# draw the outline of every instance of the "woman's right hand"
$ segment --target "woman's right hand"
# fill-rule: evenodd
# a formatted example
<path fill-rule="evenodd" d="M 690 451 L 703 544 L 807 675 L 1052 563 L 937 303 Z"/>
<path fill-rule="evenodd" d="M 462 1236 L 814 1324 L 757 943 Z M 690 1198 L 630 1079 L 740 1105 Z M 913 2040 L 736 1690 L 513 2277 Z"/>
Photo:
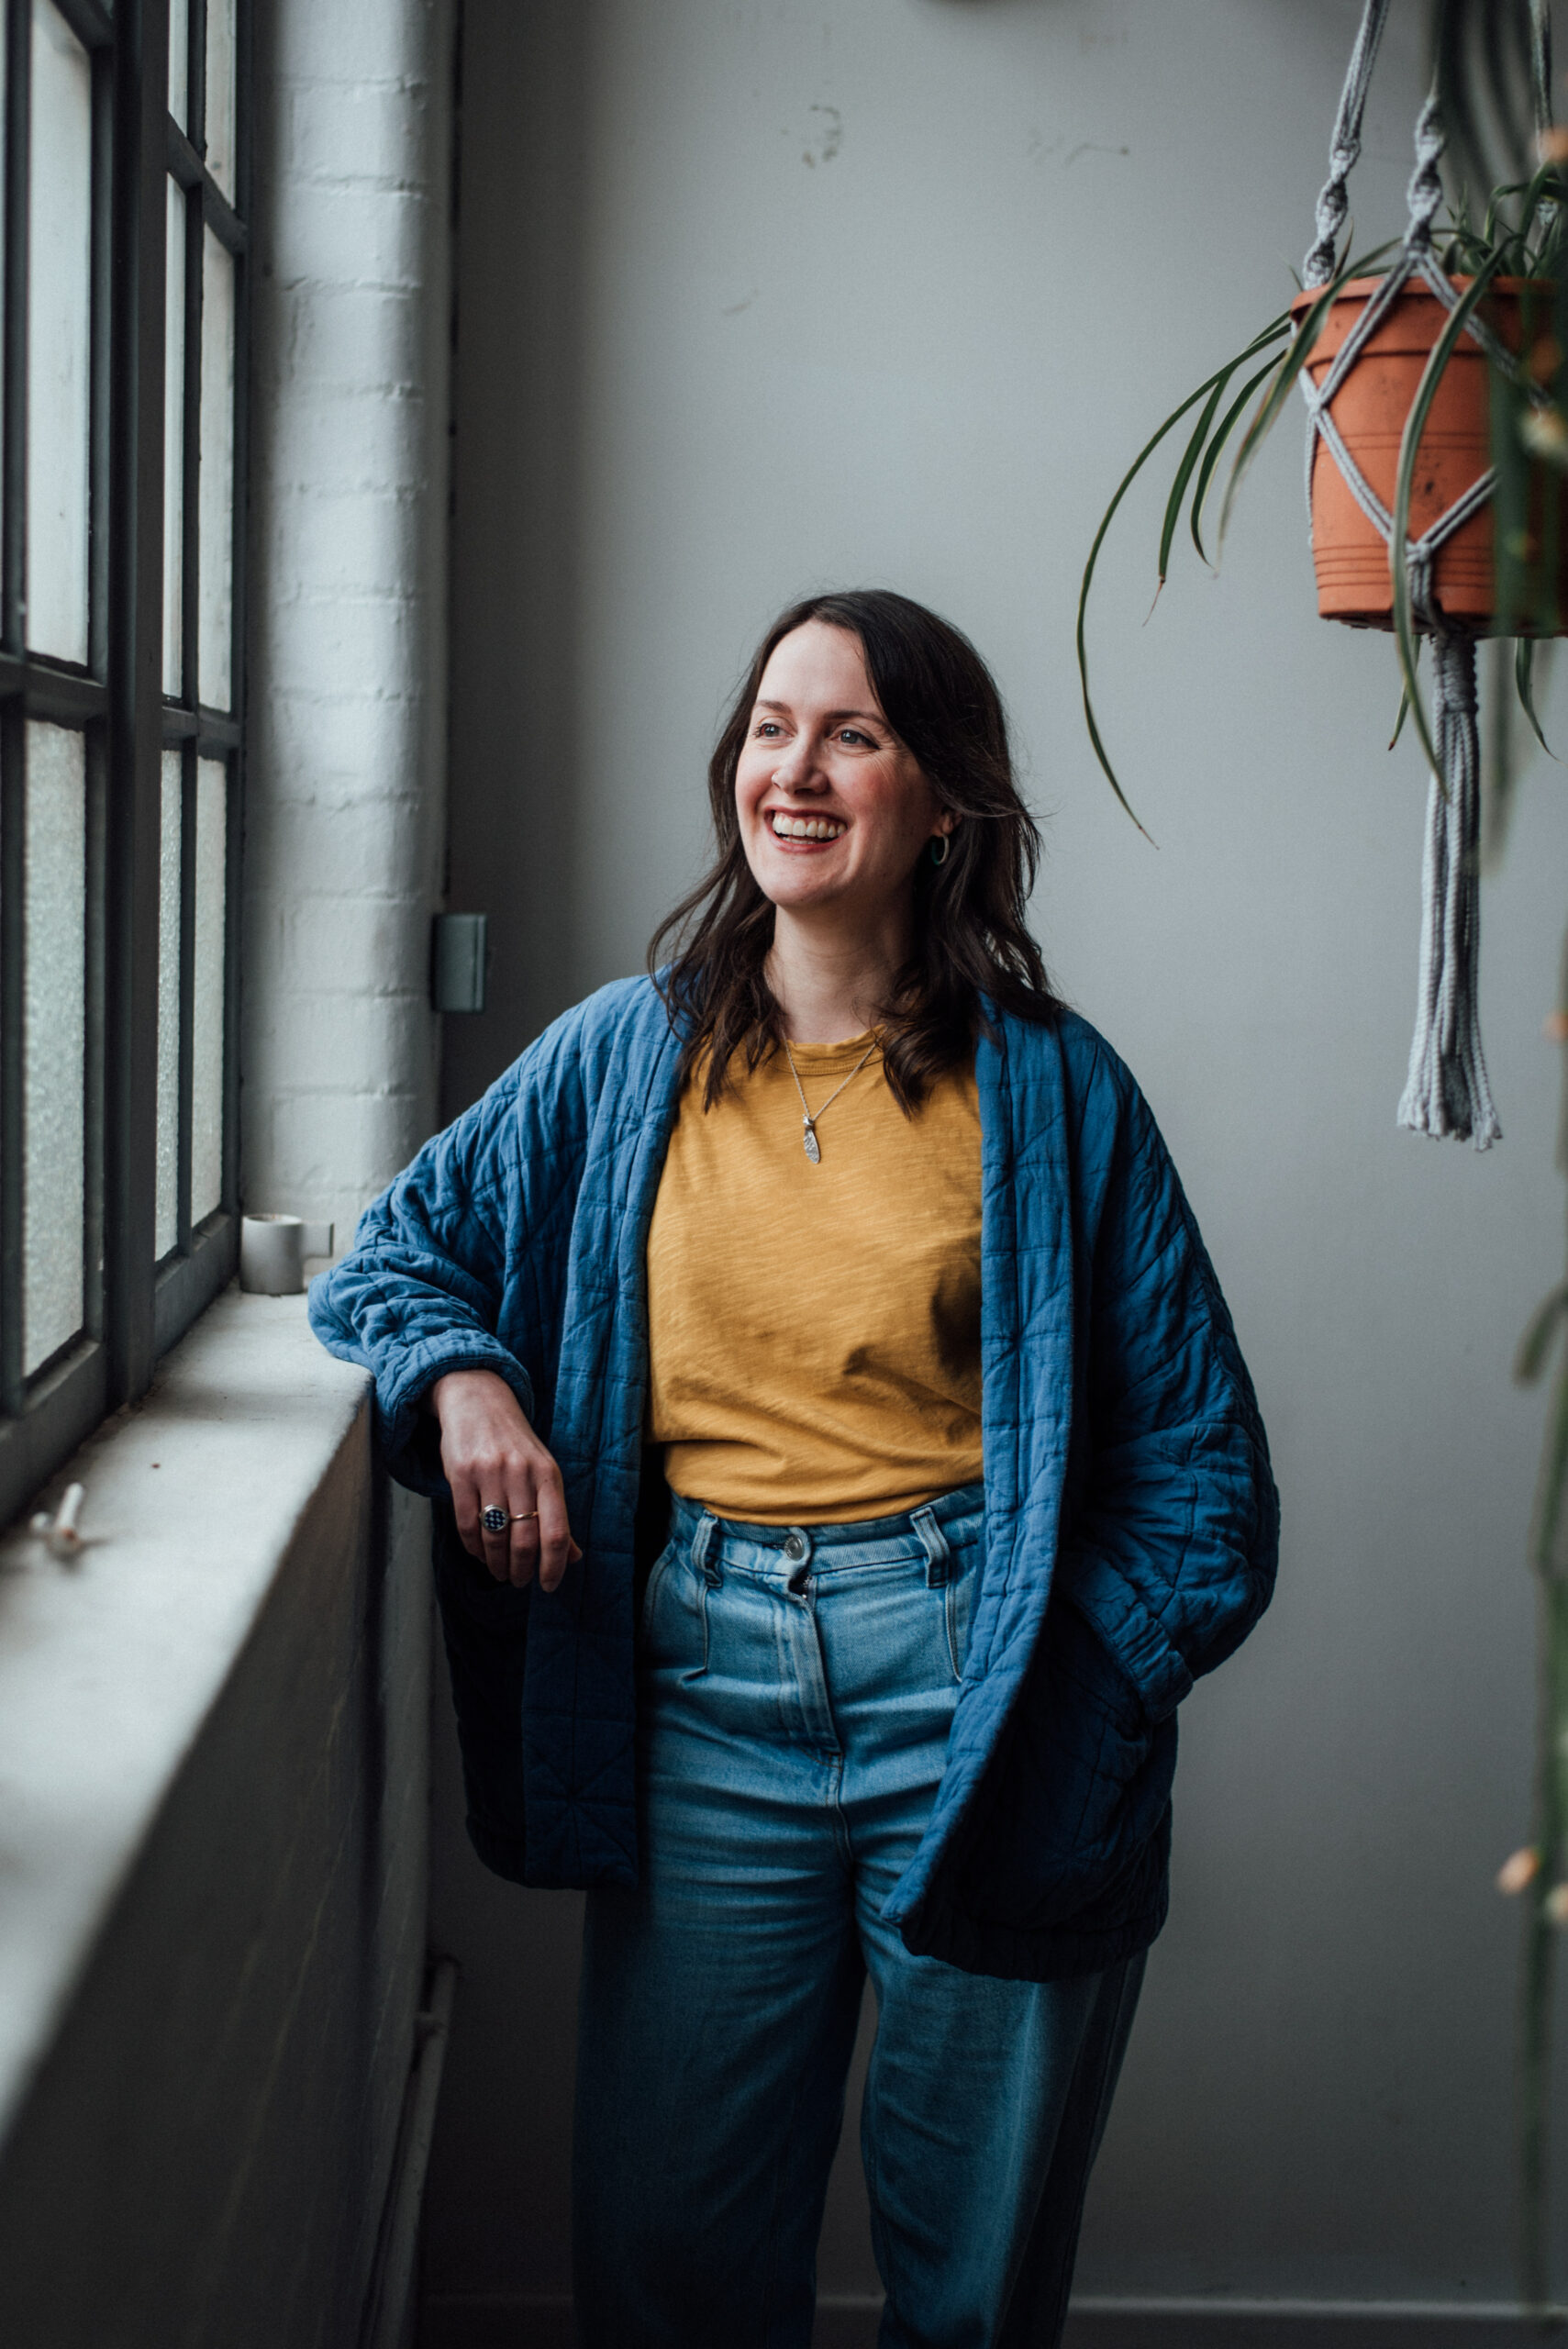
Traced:
<path fill-rule="evenodd" d="M 433 1383 L 427 1397 L 440 1424 L 442 1466 L 451 1490 L 459 1534 L 470 1553 L 482 1560 L 495 1578 L 524 1587 L 538 1575 L 542 1589 L 552 1591 L 582 1553 L 568 1525 L 562 1475 L 551 1454 L 539 1441 L 507 1382 L 493 1371 L 472 1369 L 449 1373 Z M 484 1508 L 504 1508 L 509 1520 L 506 1529 L 492 1535 L 481 1523 Z"/>

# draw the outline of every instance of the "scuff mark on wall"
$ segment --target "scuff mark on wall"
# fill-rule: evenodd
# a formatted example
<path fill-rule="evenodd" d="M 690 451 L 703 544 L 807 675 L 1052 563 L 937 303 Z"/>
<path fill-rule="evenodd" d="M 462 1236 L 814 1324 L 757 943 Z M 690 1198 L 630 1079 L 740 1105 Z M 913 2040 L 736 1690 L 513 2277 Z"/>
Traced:
<path fill-rule="evenodd" d="M 783 136 L 802 139 L 801 161 L 808 168 L 833 161 L 840 150 L 843 134 L 842 116 L 839 108 L 824 101 L 809 106 L 808 114 L 818 119 L 807 126 L 804 133 L 786 127 Z"/>

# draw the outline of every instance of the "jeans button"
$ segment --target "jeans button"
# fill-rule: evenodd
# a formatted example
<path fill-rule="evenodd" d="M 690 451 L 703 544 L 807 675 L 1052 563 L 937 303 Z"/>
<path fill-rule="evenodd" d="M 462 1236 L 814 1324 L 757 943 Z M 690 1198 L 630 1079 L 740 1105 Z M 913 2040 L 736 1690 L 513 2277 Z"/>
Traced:
<path fill-rule="evenodd" d="M 793 1563 L 798 1563 L 806 1555 L 806 1544 L 803 1536 L 796 1532 L 790 1532 L 784 1545 L 784 1554 Z"/>

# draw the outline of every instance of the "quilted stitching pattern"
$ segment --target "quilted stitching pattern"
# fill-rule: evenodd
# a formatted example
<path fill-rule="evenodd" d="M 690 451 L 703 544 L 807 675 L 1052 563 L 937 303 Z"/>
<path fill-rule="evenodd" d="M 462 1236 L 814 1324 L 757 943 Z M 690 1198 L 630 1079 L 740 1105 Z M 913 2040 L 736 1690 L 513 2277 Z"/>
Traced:
<path fill-rule="evenodd" d="M 1088 1023 L 1069 1015 L 1047 1028 L 999 1018 L 976 1052 L 983 1128 L 983 1350 L 987 1554 L 946 1771 L 926 1838 L 887 1906 L 910 1945 L 983 1972 L 1050 1978 L 1111 1964 L 1152 1939 L 1164 1916 L 1175 1708 L 1194 1679 L 1233 1650 L 1268 1602 L 1277 1548 L 1277 1507 L 1262 1423 L 1224 1301 L 1153 1119 L 1128 1071 Z M 361 1220 L 352 1253 L 311 1289 L 313 1326 L 329 1349 L 375 1372 L 380 1438 L 392 1472 L 423 1492 L 442 1495 L 434 1431 L 418 1400 L 443 1370 L 481 1364 L 505 1375 L 560 1462 L 584 1560 L 553 1595 L 500 1593 L 448 1537 L 437 1577 L 458 1698 L 474 1842 L 487 1864 L 531 1884 L 636 1883 L 632 1546 L 646 1380 L 645 1241 L 676 1100 L 677 1044 L 649 980 L 608 986 L 555 1023 L 461 1120 L 433 1140 Z"/>

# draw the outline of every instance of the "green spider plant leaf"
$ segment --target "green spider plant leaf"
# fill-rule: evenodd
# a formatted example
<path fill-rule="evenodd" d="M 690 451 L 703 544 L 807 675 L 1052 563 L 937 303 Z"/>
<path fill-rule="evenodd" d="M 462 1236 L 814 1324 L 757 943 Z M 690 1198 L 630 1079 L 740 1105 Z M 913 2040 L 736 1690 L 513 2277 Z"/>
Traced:
<path fill-rule="evenodd" d="M 1520 1384 L 1533 1384 L 1540 1377 L 1546 1363 L 1552 1340 L 1559 1324 L 1568 1313 L 1568 1280 L 1554 1288 L 1536 1308 L 1518 1342 L 1514 1367 L 1514 1378 Z"/>
<path fill-rule="evenodd" d="M 1520 192 L 1523 197 L 1517 235 L 1521 245 L 1527 243 L 1542 205 L 1554 206 L 1561 190 L 1561 174 L 1559 167 L 1553 163 L 1543 163 Z"/>
<path fill-rule="evenodd" d="M 1410 700 L 1413 721 L 1430 768 L 1445 796 L 1447 789 L 1430 732 L 1418 704 L 1416 674 L 1417 643 L 1406 554 L 1413 485 L 1421 437 L 1440 381 L 1466 326 L 1497 272 L 1504 255 L 1494 253 L 1457 302 L 1430 352 L 1405 423 L 1401 442 L 1389 551 L 1396 646 L 1403 684 Z"/>
<path fill-rule="evenodd" d="M 1559 1537 L 1562 1522 L 1564 1499 L 1568 1497 L 1568 1377 L 1560 1375 L 1554 1387 L 1549 1431 L 1544 1455 L 1533 1544 L 1534 1564 L 1544 1576 L 1556 1576 L 1561 1569 Z"/>
<path fill-rule="evenodd" d="M 1166 580 L 1170 555 L 1187 485 L 1197 463 L 1219 403 L 1235 366 L 1241 364 L 1239 359 L 1214 385 L 1191 434 L 1175 475 L 1163 515 L 1157 569 L 1156 602 Z"/>
<path fill-rule="evenodd" d="M 1252 461 L 1288 401 L 1299 375 L 1313 352 L 1334 299 L 1351 278 L 1373 273 L 1393 248 L 1386 242 L 1367 254 L 1347 261 L 1304 314 L 1274 373 L 1273 381 L 1247 429 L 1234 461 L 1223 499 L 1218 534 L 1222 545 L 1236 495 Z"/>
<path fill-rule="evenodd" d="M 1209 560 L 1201 537 L 1202 510 L 1215 469 L 1230 435 L 1253 394 L 1273 370 L 1276 362 L 1272 360 L 1249 378 L 1216 428 L 1200 467 L 1190 507 L 1189 526 L 1193 543 L 1200 558 L 1207 563 Z"/>
<path fill-rule="evenodd" d="M 1126 797 L 1107 754 L 1096 720 L 1090 690 L 1086 648 L 1086 609 L 1100 551 L 1119 506 L 1154 451 L 1186 414 L 1228 381 L 1237 369 L 1284 330 L 1284 318 L 1275 321 L 1223 368 L 1204 382 L 1167 417 L 1143 446 L 1119 482 L 1096 529 L 1082 577 L 1077 609 L 1075 641 L 1085 724 L 1097 762 L 1128 816 L 1146 839 L 1152 841 Z"/>
<path fill-rule="evenodd" d="M 1399 740 L 1411 707 L 1411 696 L 1409 691 L 1402 686 L 1399 705 L 1394 728 L 1387 747 L 1390 752 L 1396 748 Z M 1418 641 L 1418 662 L 1419 653 L 1419 645 Z"/>
<path fill-rule="evenodd" d="M 1236 373 L 1257 350 L 1288 331 L 1288 313 L 1283 313 L 1219 373 L 1191 435 L 1174 479 L 1163 517 L 1158 567 L 1157 596 L 1166 579 L 1171 549 L 1179 522 L 1183 500 L 1201 454 L 1205 470 L 1201 478 L 1206 482 L 1218 450 L 1252 387 L 1264 379 L 1275 363 L 1272 359 L 1252 377 L 1226 415 L 1216 440 L 1205 451 L 1205 444 L 1220 402 Z"/>
<path fill-rule="evenodd" d="M 1482 858 L 1488 869 L 1496 865 L 1505 848 L 1511 814 L 1515 777 L 1515 694 L 1512 689 L 1518 642 L 1497 634 L 1489 640 L 1485 703 L 1488 719 L 1487 737 L 1482 772 Z"/>
<path fill-rule="evenodd" d="M 1536 740 L 1548 757 L 1558 763 L 1546 740 L 1536 711 L 1533 694 L 1533 673 L 1536 646 L 1532 639 L 1519 638 L 1515 644 L 1514 680 L 1518 699 Z"/>
<path fill-rule="evenodd" d="M 1490 382 L 1491 451 L 1495 481 L 1493 500 L 1494 616 L 1497 629 L 1514 635 L 1527 631 L 1535 618 L 1539 598 L 1538 566 L 1533 562 L 1529 532 L 1531 466 L 1518 431 L 1526 403 L 1518 384 L 1494 369 Z"/>

